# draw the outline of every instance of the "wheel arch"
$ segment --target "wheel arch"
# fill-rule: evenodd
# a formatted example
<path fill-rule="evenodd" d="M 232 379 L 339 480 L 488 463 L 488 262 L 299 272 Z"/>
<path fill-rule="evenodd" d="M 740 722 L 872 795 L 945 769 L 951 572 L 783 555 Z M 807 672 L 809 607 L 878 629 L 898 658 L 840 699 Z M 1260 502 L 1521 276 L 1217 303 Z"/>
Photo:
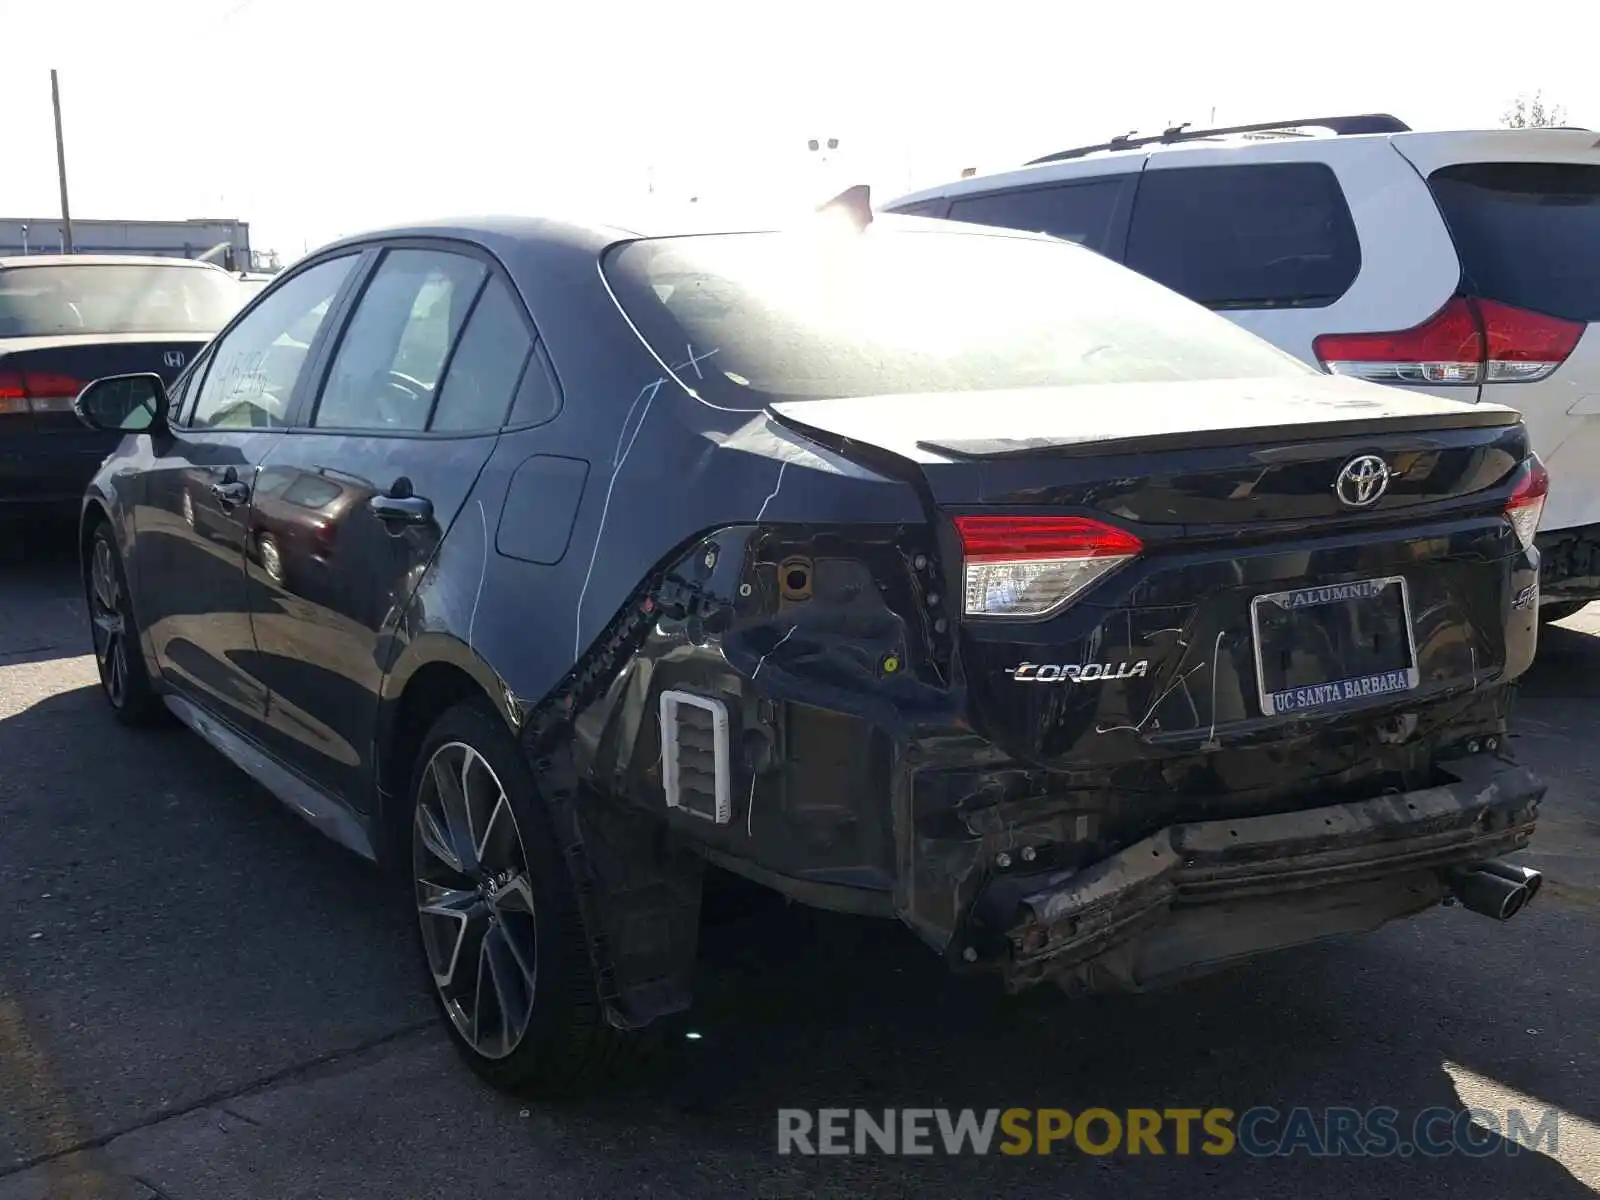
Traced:
<path fill-rule="evenodd" d="M 81 508 L 78 527 L 77 546 L 79 553 L 81 568 L 84 563 L 90 541 L 94 532 L 102 522 L 116 527 L 105 499 L 95 492 L 91 492 L 86 495 Z"/>
<path fill-rule="evenodd" d="M 396 837 L 405 833 L 400 825 L 418 746 L 439 716 L 457 704 L 477 700 L 486 703 L 517 737 L 525 711 L 495 671 L 463 641 L 447 634 L 430 634 L 408 643 L 384 677 L 375 736 L 374 763 L 376 799 L 374 830 L 380 861 L 392 860 Z"/>

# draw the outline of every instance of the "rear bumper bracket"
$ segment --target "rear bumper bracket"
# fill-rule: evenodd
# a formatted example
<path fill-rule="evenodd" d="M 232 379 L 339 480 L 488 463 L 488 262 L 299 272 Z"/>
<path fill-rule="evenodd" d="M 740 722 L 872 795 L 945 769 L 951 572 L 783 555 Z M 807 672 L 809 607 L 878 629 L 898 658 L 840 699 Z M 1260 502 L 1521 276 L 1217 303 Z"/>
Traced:
<path fill-rule="evenodd" d="M 1171 825 L 1084 870 L 992 881 L 973 906 L 973 927 L 996 932 L 973 943 L 984 965 L 1000 968 L 1011 990 L 1090 966 L 1097 959 L 1111 956 L 1114 986 L 1138 987 L 1170 972 L 1182 973 L 1254 952 L 1377 924 L 1436 902 L 1443 892 L 1439 871 L 1522 848 L 1532 832 L 1545 785 L 1528 770 L 1486 756 L 1449 765 L 1456 780 L 1420 790 L 1296 812 Z M 1192 918 L 1204 910 L 1234 926 L 1253 920 L 1276 926 L 1245 946 L 1234 931 L 1222 939 Z M 1194 945 L 1172 945 L 1171 926 L 1192 925 Z M 1159 954 L 1144 953 L 1160 942 Z"/>

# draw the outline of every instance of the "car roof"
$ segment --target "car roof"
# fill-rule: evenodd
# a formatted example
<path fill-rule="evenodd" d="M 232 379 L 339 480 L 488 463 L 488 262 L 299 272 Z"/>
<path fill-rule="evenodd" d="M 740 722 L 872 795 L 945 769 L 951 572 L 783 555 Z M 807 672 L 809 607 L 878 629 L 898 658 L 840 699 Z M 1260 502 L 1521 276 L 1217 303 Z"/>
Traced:
<path fill-rule="evenodd" d="M 385 240 L 440 238 L 478 243 L 494 252 L 511 254 L 541 245 L 554 249 L 563 248 L 598 254 L 620 242 L 651 238 L 781 231 L 818 211 L 815 204 L 763 206 L 733 205 L 674 205 L 654 206 L 646 204 L 624 212 L 605 214 L 609 219 L 573 217 L 516 215 L 461 216 L 378 228 L 341 238 L 316 250 L 317 255 Z M 875 221 L 891 222 L 897 227 L 924 226 L 940 229 L 945 223 L 927 223 L 918 218 L 887 214 L 874 216 Z"/>
<path fill-rule="evenodd" d="M 206 269 L 227 272 L 214 263 L 172 256 L 96 254 L 58 254 L 52 255 L 38 254 L 18 256 L 0 256 L 0 269 L 27 266 L 150 265 L 174 266 Z"/>
<path fill-rule="evenodd" d="M 1199 151 L 1226 150 L 1243 158 L 1253 155 L 1278 157 L 1285 145 L 1313 145 L 1330 157 L 1342 153 L 1341 147 L 1378 141 L 1406 145 L 1469 137 L 1490 137 L 1510 144 L 1526 140 L 1530 135 L 1552 141 L 1566 141 L 1587 146 L 1594 138 L 1594 132 L 1582 129 L 1415 130 L 1339 134 L 1306 127 L 1295 132 L 1237 133 L 1221 129 L 1211 136 L 1206 130 L 1170 143 L 1154 142 L 1117 149 L 1096 148 L 1063 156 L 981 171 L 965 178 L 952 179 L 894 197 L 884 203 L 895 206 L 1049 182 L 1062 178 L 1094 174 L 1080 168 L 1080 164 L 1116 164 L 1116 171 L 1129 170 L 1152 155 L 1181 156 Z"/>
<path fill-rule="evenodd" d="M 1304 137 L 1265 137 L 1221 136 L 1165 145 L 1152 145 L 1113 150 L 1096 150 L 1072 158 L 1007 166 L 944 182 L 895 197 L 887 203 L 896 205 L 990 191 L 996 188 L 1048 182 L 1062 176 L 1084 174 L 1078 164 L 1118 164 L 1119 170 L 1155 154 L 1179 156 L 1201 150 L 1212 151 L 1223 149 L 1242 155 L 1276 152 L 1286 143 L 1327 145 L 1390 140 L 1400 135 L 1388 134 L 1334 135 L 1317 134 Z"/>

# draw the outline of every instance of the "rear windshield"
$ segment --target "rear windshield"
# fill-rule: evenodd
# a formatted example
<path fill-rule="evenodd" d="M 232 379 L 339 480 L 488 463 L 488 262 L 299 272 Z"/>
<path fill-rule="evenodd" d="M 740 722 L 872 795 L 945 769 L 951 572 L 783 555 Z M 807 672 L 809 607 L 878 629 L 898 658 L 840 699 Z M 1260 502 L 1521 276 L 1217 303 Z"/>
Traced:
<path fill-rule="evenodd" d="M 223 271 L 190 266 L 143 264 L 66 264 L 45 266 L 19 266 L 0 271 L 0 337 L 43 336 L 63 334 L 182 333 L 216 333 L 248 298 L 234 278 Z"/>
<path fill-rule="evenodd" d="M 1600 321 L 1600 166 L 1580 164 L 1484 163 L 1447 167 L 1432 174 L 1429 184 L 1448 224 L 1462 261 L 1465 286 L 1476 295 L 1570 320 L 1588 322 Z"/>
<path fill-rule="evenodd" d="M 859 234 L 828 229 L 651 239 L 623 244 L 607 254 L 604 269 L 625 312 L 659 356 L 707 400 L 747 409 L 775 401 L 1145 381 L 1251 378 L 1311 374 L 1310 368 L 1226 320 L 1092 252 L 1065 242 L 1009 234 L 892 229 L 885 220 Z"/>

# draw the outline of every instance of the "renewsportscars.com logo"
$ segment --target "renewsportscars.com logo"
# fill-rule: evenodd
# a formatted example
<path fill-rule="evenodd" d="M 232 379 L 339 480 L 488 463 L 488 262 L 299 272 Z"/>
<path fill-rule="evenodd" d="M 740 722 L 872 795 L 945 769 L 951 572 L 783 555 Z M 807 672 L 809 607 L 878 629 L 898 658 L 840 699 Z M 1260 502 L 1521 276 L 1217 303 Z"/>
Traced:
<path fill-rule="evenodd" d="M 1395 1108 L 1278 1109 L 1264 1106 L 1241 1111 L 1220 1107 L 1111 1110 L 1106 1108 L 1067 1109 L 780 1109 L 777 1116 L 778 1152 L 784 1155 L 1030 1155 L 1055 1153 L 1277 1157 L 1425 1157 L 1515 1155 L 1526 1149 L 1558 1153 L 1560 1110 L 1428 1108 L 1407 1119 Z"/>

